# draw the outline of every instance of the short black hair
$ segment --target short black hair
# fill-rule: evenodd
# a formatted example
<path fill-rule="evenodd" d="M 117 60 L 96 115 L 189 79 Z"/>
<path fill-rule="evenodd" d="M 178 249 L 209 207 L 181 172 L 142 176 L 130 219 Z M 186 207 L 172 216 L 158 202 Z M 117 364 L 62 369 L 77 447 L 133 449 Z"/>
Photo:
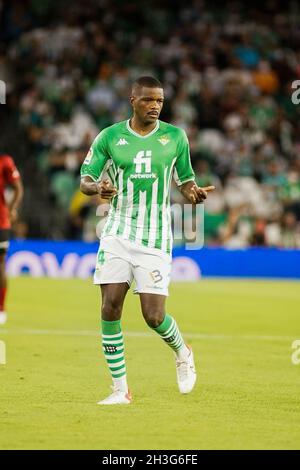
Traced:
<path fill-rule="evenodd" d="M 135 80 L 132 85 L 132 89 L 137 88 L 135 87 L 140 87 L 159 88 L 163 88 L 162 84 L 160 81 L 153 77 L 149 76 L 142 76 Z"/>

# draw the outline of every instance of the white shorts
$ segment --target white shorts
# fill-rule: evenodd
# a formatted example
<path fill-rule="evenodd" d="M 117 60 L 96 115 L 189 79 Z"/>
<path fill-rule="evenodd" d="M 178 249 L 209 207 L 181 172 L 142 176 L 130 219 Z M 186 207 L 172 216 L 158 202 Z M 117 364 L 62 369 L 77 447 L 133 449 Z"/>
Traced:
<path fill-rule="evenodd" d="M 105 236 L 101 241 L 97 257 L 97 261 L 94 279 L 94 285 L 128 282 L 129 287 L 135 279 L 136 287 L 133 293 L 150 293 L 168 296 L 168 288 L 170 280 L 172 257 L 166 253 L 158 249 L 150 248 L 116 236 Z"/>

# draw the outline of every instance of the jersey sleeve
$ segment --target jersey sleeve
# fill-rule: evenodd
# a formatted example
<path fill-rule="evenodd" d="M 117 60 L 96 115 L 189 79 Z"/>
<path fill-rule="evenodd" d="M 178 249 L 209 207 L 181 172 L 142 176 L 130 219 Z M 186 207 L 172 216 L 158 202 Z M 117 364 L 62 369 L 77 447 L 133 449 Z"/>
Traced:
<path fill-rule="evenodd" d="M 111 159 L 109 155 L 106 132 L 104 130 L 99 133 L 92 144 L 88 153 L 82 165 L 81 170 L 81 177 L 89 176 L 95 181 L 99 181 L 106 170 L 107 170 L 111 163 Z"/>
<path fill-rule="evenodd" d="M 3 161 L 5 179 L 5 183 L 11 185 L 13 185 L 15 181 L 19 180 L 20 178 L 20 174 L 15 164 L 13 159 L 10 156 L 6 156 L 4 162 Z"/>
<path fill-rule="evenodd" d="M 181 130 L 178 143 L 177 150 L 177 158 L 174 167 L 174 179 L 177 185 L 180 186 L 186 182 L 189 181 L 195 180 L 195 175 L 191 164 L 190 153 L 189 145 L 187 136 L 184 130 Z"/>

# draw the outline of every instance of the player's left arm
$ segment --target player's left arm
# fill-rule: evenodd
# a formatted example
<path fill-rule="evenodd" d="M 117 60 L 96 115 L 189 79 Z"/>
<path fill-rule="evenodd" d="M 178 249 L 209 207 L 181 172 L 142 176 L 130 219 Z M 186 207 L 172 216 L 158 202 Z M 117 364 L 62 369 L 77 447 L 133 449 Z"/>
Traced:
<path fill-rule="evenodd" d="M 8 204 L 8 208 L 9 210 L 11 223 L 13 223 L 17 220 L 18 216 L 18 210 L 21 204 L 23 197 L 24 191 L 21 177 L 19 172 L 12 158 L 7 156 L 5 163 L 5 179 L 7 184 L 9 184 L 13 191 L 13 195 L 11 200 Z"/>
<path fill-rule="evenodd" d="M 179 189 L 186 199 L 188 199 L 191 203 L 195 204 L 203 202 L 206 199 L 209 192 L 214 190 L 216 188 L 214 186 L 210 186 L 202 188 L 198 186 L 195 182 L 195 175 L 191 163 L 189 145 L 187 136 L 185 131 L 181 130 L 177 150 L 177 157 L 174 168 L 174 178 L 177 185 Z"/>
<path fill-rule="evenodd" d="M 12 200 L 9 205 L 10 218 L 11 222 L 12 223 L 13 223 L 17 220 L 18 216 L 18 210 L 21 204 L 23 198 L 24 192 L 23 186 L 21 178 L 17 180 L 11 185 L 13 189 L 13 196 Z"/>
<path fill-rule="evenodd" d="M 213 186 L 203 187 L 203 188 L 198 186 L 194 181 L 189 181 L 184 184 L 179 188 L 182 194 L 193 204 L 202 203 L 207 197 L 208 193 L 214 190 L 216 188 Z"/>

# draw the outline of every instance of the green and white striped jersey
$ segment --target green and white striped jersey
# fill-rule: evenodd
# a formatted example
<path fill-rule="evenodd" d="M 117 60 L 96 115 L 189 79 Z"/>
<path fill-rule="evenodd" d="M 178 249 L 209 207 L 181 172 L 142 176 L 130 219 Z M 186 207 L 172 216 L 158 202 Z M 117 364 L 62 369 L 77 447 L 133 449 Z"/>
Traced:
<path fill-rule="evenodd" d="M 190 159 L 189 146 L 186 134 L 182 129 L 158 120 L 156 126 L 149 134 L 142 136 L 132 130 L 128 120 L 115 124 L 102 130 L 95 139 L 81 169 L 81 176 L 89 176 L 95 181 L 100 181 L 105 171 L 118 191 L 112 200 L 107 220 L 100 238 L 110 235 L 115 235 L 152 248 L 160 249 L 170 254 L 172 248 L 171 214 L 170 209 L 170 190 L 172 175 L 178 186 L 195 178 Z"/>

